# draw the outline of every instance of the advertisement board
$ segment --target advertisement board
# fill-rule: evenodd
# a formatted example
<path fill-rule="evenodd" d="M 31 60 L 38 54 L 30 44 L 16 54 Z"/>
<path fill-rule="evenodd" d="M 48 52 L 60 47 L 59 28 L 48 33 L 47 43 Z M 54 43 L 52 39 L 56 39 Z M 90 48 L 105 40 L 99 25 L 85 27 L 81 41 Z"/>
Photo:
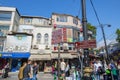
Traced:
<path fill-rule="evenodd" d="M 61 42 L 67 42 L 67 34 L 66 36 L 67 33 L 66 28 L 62 28 L 57 30 L 56 30 L 52 32 L 52 44 L 57 44 Z"/>
<path fill-rule="evenodd" d="M 31 45 L 32 37 L 33 36 L 24 35 L 20 34 L 18 35 L 8 35 L 7 38 L 6 43 L 4 48 L 4 52 L 30 52 Z"/>

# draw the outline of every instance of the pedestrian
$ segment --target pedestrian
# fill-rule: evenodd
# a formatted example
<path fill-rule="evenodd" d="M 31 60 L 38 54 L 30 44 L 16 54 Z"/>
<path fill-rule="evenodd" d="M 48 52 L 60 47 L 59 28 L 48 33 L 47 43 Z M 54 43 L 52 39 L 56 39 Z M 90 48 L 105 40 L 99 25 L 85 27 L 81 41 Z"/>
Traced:
<path fill-rule="evenodd" d="M 10 70 L 9 62 L 5 65 L 4 69 L 4 73 L 2 75 L 3 78 L 7 78 L 8 76 L 9 68 Z"/>
<path fill-rule="evenodd" d="M 114 61 L 111 61 L 110 66 L 112 75 L 113 75 L 114 80 L 118 80 L 118 71 L 117 73 L 118 69 L 117 66 Z"/>
<path fill-rule="evenodd" d="M 55 67 L 56 66 L 52 65 L 52 75 L 56 74 L 55 73 Z"/>
<path fill-rule="evenodd" d="M 112 80 L 111 69 L 109 64 L 108 66 L 105 72 L 106 72 L 106 76 L 104 76 L 104 80 Z"/>
<path fill-rule="evenodd" d="M 25 61 L 21 67 L 20 67 L 18 75 L 19 80 L 23 80 L 23 71 L 27 64 Z"/>
<path fill-rule="evenodd" d="M 58 71 L 57 73 L 58 69 L 58 62 L 56 60 L 54 65 L 55 69 L 55 74 L 58 75 Z"/>
<path fill-rule="evenodd" d="M 60 65 L 61 70 L 61 74 L 63 78 L 64 80 L 65 78 L 65 71 L 66 65 L 64 61 L 64 59 L 62 59 L 62 61 Z"/>
<path fill-rule="evenodd" d="M 37 80 L 37 77 L 36 77 L 38 73 L 39 66 L 38 66 L 37 62 L 34 62 L 33 69 L 33 80 Z"/>
<path fill-rule="evenodd" d="M 69 71 L 70 69 L 69 63 L 67 61 L 66 63 L 65 74 L 66 77 L 69 77 L 70 73 Z"/>
<path fill-rule="evenodd" d="M 74 67 L 73 68 L 72 80 L 80 80 L 80 78 L 79 69 Z"/>
<path fill-rule="evenodd" d="M 32 80 L 32 69 L 31 65 L 32 61 L 30 60 L 29 60 L 28 59 L 27 64 L 23 71 L 23 80 Z"/>
<path fill-rule="evenodd" d="M 100 80 L 100 74 L 102 66 L 102 65 L 98 59 L 95 64 L 94 62 L 94 70 L 95 78 L 96 80 Z"/>
<path fill-rule="evenodd" d="M 66 64 L 65 63 L 63 58 L 60 65 L 61 71 L 61 73 L 65 73 Z"/>

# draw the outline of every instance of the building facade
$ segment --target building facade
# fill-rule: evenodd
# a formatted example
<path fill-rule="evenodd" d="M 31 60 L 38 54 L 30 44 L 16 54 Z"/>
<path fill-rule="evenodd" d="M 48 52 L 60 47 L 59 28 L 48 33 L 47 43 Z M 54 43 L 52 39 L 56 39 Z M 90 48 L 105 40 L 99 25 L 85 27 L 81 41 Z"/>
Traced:
<path fill-rule="evenodd" d="M 7 35 L 12 32 L 16 32 L 18 28 L 19 24 L 20 15 L 17 9 L 13 7 L 0 7 L 0 52 L 1 52 L 0 56 L 1 54 L 0 58 L 1 56 L 0 61 L 1 63 L 0 64 L 2 64 L 0 67 L 0 69 L 2 69 L 6 63 L 7 61 L 8 60 L 9 62 L 10 56 L 9 59 L 7 59 L 6 59 L 4 55 L 4 51 L 7 39 Z M 8 57 L 7 54 L 6 57 Z"/>
<path fill-rule="evenodd" d="M 52 50 L 51 48 L 52 44 L 51 46 L 52 32 L 52 25 L 50 25 L 50 22 L 48 18 L 41 17 L 31 16 L 21 16 L 19 30 L 17 31 L 22 32 L 26 32 L 30 34 L 33 34 L 32 44 L 31 47 L 31 52 L 30 50 L 31 56 L 28 58 L 34 61 L 35 60 L 36 62 L 37 60 L 41 67 L 41 63 L 43 67 L 39 70 L 44 70 L 44 67 L 46 67 L 45 64 L 50 63 L 49 61 L 51 60 L 51 56 Z"/>
<path fill-rule="evenodd" d="M 0 7 L 0 49 L 1 53 L 2 52 L 1 57 L 4 58 L 10 59 L 10 60 L 13 65 L 10 66 L 13 67 L 13 71 L 20 68 L 19 67 L 20 63 L 25 60 L 21 60 L 21 58 L 25 58 L 26 61 L 28 58 L 34 61 L 38 61 L 39 65 L 42 66 L 40 69 L 42 71 L 51 65 L 52 61 L 57 60 L 59 55 L 54 53 L 58 53 L 58 44 L 60 44 L 60 53 L 62 53 L 64 54 L 61 54 L 61 58 L 67 59 L 71 59 L 78 58 L 77 55 L 77 51 L 74 44 L 75 42 L 82 41 L 83 39 L 82 30 L 82 26 L 79 18 L 71 15 L 65 14 L 52 13 L 51 18 L 48 18 L 36 16 L 20 16 L 20 15 L 17 9 L 12 7 Z M 27 54 L 23 55 L 23 52 L 24 53 L 29 53 Z M 7 55 L 6 57 L 3 55 Z M 24 56 L 20 56 L 22 57 L 19 56 L 22 55 Z M 14 66 L 17 65 L 19 66 Z M 16 55 L 17 53 L 17 57 Z"/>
<path fill-rule="evenodd" d="M 71 15 L 65 14 L 63 14 L 53 13 L 52 16 L 51 20 L 52 18 L 52 23 L 54 27 L 53 32 L 54 32 L 56 33 L 59 32 L 58 35 L 56 35 L 55 36 L 57 36 L 60 38 L 61 36 L 61 41 L 55 42 L 55 39 L 54 38 L 52 39 L 53 45 L 53 52 L 58 51 L 56 47 L 58 46 L 58 43 L 60 43 L 60 48 L 62 52 L 62 50 L 65 51 L 69 51 L 67 52 L 71 51 L 75 51 L 75 48 L 74 43 L 80 41 L 82 41 L 82 32 L 80 32 L 81 27 L 82 28 L 81 24 L 80 19 Z M 60 35 L 59 36 L 60 30 L 61 28 L 62 30 L 62 31 Z M 55 33 L 53 33 L 53 37 L 54 37 L 54 34 Z"/>

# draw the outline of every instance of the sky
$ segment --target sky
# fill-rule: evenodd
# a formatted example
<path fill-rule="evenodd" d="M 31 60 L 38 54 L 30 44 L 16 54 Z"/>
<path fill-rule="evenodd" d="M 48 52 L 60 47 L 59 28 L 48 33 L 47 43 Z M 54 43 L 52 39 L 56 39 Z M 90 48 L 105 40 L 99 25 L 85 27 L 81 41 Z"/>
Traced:
<path fill-rule="evenodd" d="M 82 0 L 0 0 L 0 6 L 5 6 L 16 7 L 21 15 L 27 15 L 36 16 L 40 16 L 49 18 L 53 12 L 59 13 L 68 14 L 75 16 L 79 16 L 80 19 L 82 19 L 81 1 Z M 120 30 L 120 0 L 92 0 L 95 8 L 96 10 L 101 23 L 102 24 L 109 24 L 112 26 L 110 27 L 104 26 L 105 36 L 106 34 L 106 39 L 109 40 L 113 41 L 116 37 L 115 33 L 117 28 L 119 28 Z M 91 0 L 86 0 L 86 12 L 87 22 L 88 22 L 97 27 L 97 41 L 98 43 L 103 40 L 101 28 L 100 27 L 97 20 L 92 7 L 90 1 Z"/>

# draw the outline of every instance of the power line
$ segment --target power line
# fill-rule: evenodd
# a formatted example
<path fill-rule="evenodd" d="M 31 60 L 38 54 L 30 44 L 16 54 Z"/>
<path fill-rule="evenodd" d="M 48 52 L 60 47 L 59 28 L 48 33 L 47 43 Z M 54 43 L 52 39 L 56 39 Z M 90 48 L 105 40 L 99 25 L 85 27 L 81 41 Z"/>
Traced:
<path fill-rule="evenodd" d="M 98 22 L 100 26 L 101 24 L 100 20 L 97 14 L 97 11 L 96 11 L 94 6 L 92 0 L 90 0 L 92 6 L 95 14 Z"/>

